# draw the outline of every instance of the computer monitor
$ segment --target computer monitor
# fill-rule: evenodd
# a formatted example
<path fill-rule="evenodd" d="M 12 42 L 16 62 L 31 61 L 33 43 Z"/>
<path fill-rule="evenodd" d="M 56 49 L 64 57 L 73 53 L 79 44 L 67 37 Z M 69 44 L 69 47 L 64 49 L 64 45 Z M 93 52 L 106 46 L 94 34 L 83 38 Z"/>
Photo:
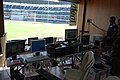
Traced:
<path fill-rule="evenodd" d="M 90 36 L 91 35 L 83 35 L 81 38 L 81 43 L 84 45 L 88 45 L 89 44 Z"/>
<path fill-rule="evenodd" d="M 77 41 L 78 33 L 78 29 L 65 29 L 65 41 Z"/>
<path fill-rule="evenodd" d="M 39 38 L 37 37 L 30 37 L 32 38 L 28 38 L 28 43 L 29 47 L 31 44 L 31 40 L 37 40 Z"/>
<path fill-rule="evenodd" d="M 46 44 L 53 43 L 54 39 L 53 37 L 46 37 L 44 38 L 46 42 Z"/>
<path fill-rule="evenodd" d="M 31 40 L 31 52 L 36 52 L 45 51 L 45 46 L 46 42 L 45 44 L 45 39 L 39 39 L 37 40 Z"/>
<path fill-rule="evenodd" d="M 16 59 L 16 55 L 17 55 L 25 51 L 24 49 L 25 47 L 25 41 L 27 40 L 11 40 L 13 41 L 8 41 L 6 44 L 6 58 L 11 57 L 13 58 L 11 59 Z"/>

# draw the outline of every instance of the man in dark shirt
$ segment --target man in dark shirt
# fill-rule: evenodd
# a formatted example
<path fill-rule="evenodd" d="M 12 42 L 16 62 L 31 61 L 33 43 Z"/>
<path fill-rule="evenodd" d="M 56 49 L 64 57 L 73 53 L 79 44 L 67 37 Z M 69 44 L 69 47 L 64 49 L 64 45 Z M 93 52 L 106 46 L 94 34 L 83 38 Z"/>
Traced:
<path fill-rule="evenodd" d="M 110 23 L 109 27 L 107 31 L 107 36 L 106 45 L 108 46 L 112 46 L 113 41 L 116 39 L 115 35 L 116 37 L 115 33 L 118 32 L 118 27 L 116 23 L 115 22 L 116 18 L 113 16 L 111 17 L 110 18 Z"/>
<path fill-rule="evenodd" d="M 115 32 L 117 32 L 118 28 L 117 24 L 115 22 L 116 18 L 113 16 L 111 17 L 110 18 L 110 23 L 109 27 L 107 31 L 107 37 L 109 38 L 113 37 Z"/>

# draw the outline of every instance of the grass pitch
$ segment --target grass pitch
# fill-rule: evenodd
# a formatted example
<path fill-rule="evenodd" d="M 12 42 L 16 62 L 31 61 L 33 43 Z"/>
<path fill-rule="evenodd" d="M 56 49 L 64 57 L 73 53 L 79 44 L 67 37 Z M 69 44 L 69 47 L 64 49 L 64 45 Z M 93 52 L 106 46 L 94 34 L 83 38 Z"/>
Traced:
<path fill-rule="evenodd" d="M 4 22 L 5 28 L 5 32 L 7 32 L 7 40 L 18 39 L 27 39 L 29 37 L 37 37 L 41 38 L 46 37 L 60 37 L 64 38 L 65 33 L 65 29 L 74 29 L 77 27 L 75 26 L 69 26 L 69 24 L 57 24 L 49 23 L 35 22 L 23 21 L 19 21 L 5 20 Z"/>

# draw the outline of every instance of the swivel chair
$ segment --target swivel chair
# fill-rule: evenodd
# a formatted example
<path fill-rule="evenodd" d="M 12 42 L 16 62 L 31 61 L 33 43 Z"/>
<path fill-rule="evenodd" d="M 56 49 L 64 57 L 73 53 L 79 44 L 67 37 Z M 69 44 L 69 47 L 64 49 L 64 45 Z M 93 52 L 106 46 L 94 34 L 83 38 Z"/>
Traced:
<path fill-rule="evenodd" d="M 65 74 L 65 80 L 87 80 L 87 78 L 89 71 L 93 65 L 95 61 L 94 58 L 94 53 L 91 51 L 89 51 L 85 53 L 83 57 L 83 59 L 79 67 L 79 69 L 68 69 Z"/>
<path fill-rule="evenodd" d="M 110 76 L 105 79 L 106 80 L 120 80 L 120 78 L 119 78 L 116 76 Z"/>

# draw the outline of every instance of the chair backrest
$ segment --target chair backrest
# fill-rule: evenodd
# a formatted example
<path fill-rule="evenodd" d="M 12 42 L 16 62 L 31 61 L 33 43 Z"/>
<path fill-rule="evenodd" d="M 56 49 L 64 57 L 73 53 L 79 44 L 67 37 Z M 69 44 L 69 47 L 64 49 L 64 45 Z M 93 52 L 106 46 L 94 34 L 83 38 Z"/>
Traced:
<path fill-rule="evenodd" d="M 116 76 L 110 76 L 105 79 L 106 80 L 120 80 L 120 78 Z"/>
<path fill-rule="evenodd" d="M 83 73 L 82 72 L 82 76 L 80 80 L 86 80 L 87 76 L 89 72 L 89 71 L 94 64 L 95 60 L 94 58 L 94 54 L 93 51 L 89 51 L 85 52 L 85 53 L 83 57 L 83 59 L 81 65 L 81 69 Z"/>

